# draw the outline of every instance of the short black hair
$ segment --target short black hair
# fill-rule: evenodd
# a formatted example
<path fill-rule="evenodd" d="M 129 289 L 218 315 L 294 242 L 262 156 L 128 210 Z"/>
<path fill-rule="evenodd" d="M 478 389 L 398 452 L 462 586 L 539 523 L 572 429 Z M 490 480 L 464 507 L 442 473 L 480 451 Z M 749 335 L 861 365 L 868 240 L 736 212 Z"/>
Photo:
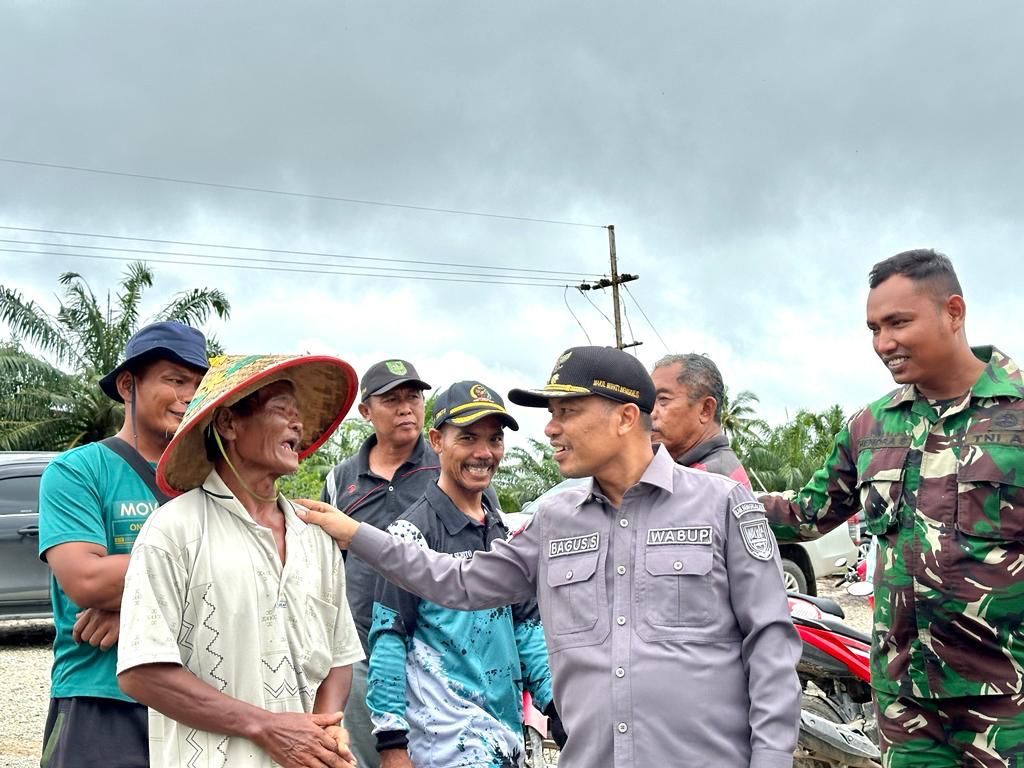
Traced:
<path fill-rule="evenodd" d="M 869 287 L 874 289 L 894 275 L 901 275 L 906 277 L 932 293 L 938 302 L 942 302 L 954 295 L 963 296 L 962 289 L 950 259 L 945 255 L 932 249 L 913 249 L 896 254 L 874 265 L 869 274 Z"/>
<path fill-rule="evenodd" d="M 711 396 L 717 401 L 714 418 L 715 424 L 720 424 L 725 395 L 725 388 L 721 373 L 716 364 L 705 354 L 690 353 L 686 354 L 670 354 L 658 360 L 654 367 L 659 368 L 679 364 L 681 368 L 676 381 L 688 390 L 688 399 L 691 404 L 704 397 Z"/>

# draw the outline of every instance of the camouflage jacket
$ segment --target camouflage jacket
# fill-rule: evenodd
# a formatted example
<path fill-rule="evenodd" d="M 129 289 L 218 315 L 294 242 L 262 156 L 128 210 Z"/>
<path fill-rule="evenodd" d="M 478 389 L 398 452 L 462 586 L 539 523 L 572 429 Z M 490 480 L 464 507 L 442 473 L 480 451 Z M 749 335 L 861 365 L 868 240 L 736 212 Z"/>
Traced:
<path fill-rule="evenodd" d="M 780 496 L 762 497 L 777 538 L 787 540 L 820 536 L 863 508 L 868 530 L 878 538 L 879 552 L 874 577 L 876 587 L 871 669 L 873 687 L 886 693 L 925 698 L 1021 693 L 1024 668 L 1024 382 L 1019 366 L 993 346 L 972 349 L 988 365 L 963 401 L 934 404 L 919 396 L 911 384 L 898 389 L 855 414 L 837 436 L 830 458 L 791 502 Z"/>

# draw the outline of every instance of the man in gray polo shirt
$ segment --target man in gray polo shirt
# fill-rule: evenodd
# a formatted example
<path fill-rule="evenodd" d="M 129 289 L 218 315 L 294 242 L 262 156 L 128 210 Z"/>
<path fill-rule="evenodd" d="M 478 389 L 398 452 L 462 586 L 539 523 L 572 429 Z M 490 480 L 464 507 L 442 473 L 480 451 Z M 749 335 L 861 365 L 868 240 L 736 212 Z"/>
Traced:
<path fill-rule="evenodd" d="M 650 377 L 635 358 L 612 348 L 576 347 L 560 356 L 544 388 L 509 392 L 516 404 L 549 408 L 552 417 L 545 430 L 563 475 L 593 480 L 548 498 L 521 534 L 466 561 L 423 549 L 337 514 L 326 504 L 309 502 L 312 511 L 303 514 L 399 586 L 445 606 L 479 609 L 537 596 L 549 648 L 555 701 L 569 735 L 560 763 L 565 768 L 714 765 L 721 768 L 790 768 L 798 733 L 800 689 L 795 670 L 801 647 L 789 617 L 777 552 L 760 503 L 735 480 L 676 465 L 666 450 L 651 448 L 650 431 L 655 389 Z"/>

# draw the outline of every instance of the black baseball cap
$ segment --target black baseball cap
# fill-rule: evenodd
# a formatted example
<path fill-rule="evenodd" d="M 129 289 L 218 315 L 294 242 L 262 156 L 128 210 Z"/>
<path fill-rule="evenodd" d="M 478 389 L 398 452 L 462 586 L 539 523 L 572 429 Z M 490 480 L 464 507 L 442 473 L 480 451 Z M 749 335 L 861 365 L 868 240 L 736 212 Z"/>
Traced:
<path fill-rule="evenodd" d="M 125 358 L 123 362 L 103 377 L 99 382 L 102 391 L 109 397 L 118 402 L 124 402 L 117 390 L 116 379 L 123 370 L 132 370 L 145 363 L 157 360 L 167 360 L 206 372 L 209 367 L 205 337 L 199 330 L 175 321 L 162 321 L 145 326 L 139 330 L 130 338 L 125 347 Z"/>
<path fill-rule="evenodd" d="M 509 399 L 515 404 L 528 407 L 547 407 L 549 399 L 597 395 L 622 403 L 632 403 L 637 405 L 642 412 L 650 413 L 654 409 L 655 387 L 650 376 L 641 363 L 634 357 L 614 347 L 584 346 L 567 349 L 557 360 L 547 383 L 540 389 L 514 389 L 509 392 Z"/>
<path fill-rule="evenodd" d="M 376 363 L 370 367 L 362 377 L 360 392 L 361 401 L 365 402 L 371 396 L 384 394 L 393 389 L 404 384 L 412 384 L 417 386 L 422 390 L 431 389 L 430 385 L 420 379 L 415 367 L 409 362 L 401 359 L 391 359 Z"/>
<path fill-rule="evenodd" d="M 434 402 L 433 425 L 436 430 L 445 422 L 458 426 L 466 426 L 488 416 L 497 416 L 502 424 L 515 431 L 519 429 L 518 423 L 506 410 L 503 399 L 495 391 L 476 381 L 461 381 L 452 385 L 447 389 L 438 394 Z"/>

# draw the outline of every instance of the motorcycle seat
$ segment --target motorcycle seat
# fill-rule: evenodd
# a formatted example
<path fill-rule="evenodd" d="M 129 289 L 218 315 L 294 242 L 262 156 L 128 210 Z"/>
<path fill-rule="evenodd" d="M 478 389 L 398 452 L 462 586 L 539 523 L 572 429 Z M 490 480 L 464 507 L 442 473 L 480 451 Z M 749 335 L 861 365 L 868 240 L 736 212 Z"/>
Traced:
<path fill-rule="evenodd" d="M 807 595 L 802 593 L 794 592 L 789 592 L 788 595 L 810 603 L 827 613 L 839 618 L 845 618 L 845 614 L 841 606 L 834 599 Z"/>
<path fill-rule="evenodd" d="M 824 616 L 818 621 L 823 625 L 836 633 L 859 641 L 869 646 L 872 642 L 870 636 L 833 618 L 828 616 Z"/>

